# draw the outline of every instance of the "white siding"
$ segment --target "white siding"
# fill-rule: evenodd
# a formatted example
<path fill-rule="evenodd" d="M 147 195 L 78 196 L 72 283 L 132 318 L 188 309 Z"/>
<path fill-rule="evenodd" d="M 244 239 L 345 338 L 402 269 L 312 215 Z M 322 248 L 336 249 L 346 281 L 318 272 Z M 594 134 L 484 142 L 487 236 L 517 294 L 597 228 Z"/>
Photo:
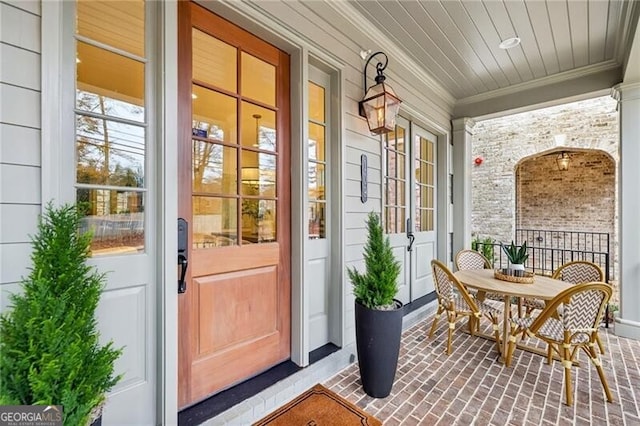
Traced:
<path fill-rule="evenodd" d="M 40 22 L 40 3 L 36 1 L 18 1 L 0 2 L 0 282 L 0 311 L 8 304 L 7 294 L 18 289 L 17 282 L 28 273 L 30 251 L 29 236 L 35 232 L 41 203 L 40 108 L 41 71 L 40 58 L 41 41 Z"/>

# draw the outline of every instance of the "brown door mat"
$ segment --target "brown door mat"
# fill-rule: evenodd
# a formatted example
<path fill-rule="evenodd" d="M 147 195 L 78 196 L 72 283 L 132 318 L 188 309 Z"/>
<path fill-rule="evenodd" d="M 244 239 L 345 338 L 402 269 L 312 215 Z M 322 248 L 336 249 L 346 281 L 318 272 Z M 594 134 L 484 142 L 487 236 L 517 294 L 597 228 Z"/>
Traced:
<path fill-rule="evenodd" d="M 382 426 L 381 422 L 358 407 L 320 384 L 316 384 L 315 386 L 254 424 L 253 426 L 288 426 L 303 425 L 326 426 L 340 426 L 361 425 Z"/>

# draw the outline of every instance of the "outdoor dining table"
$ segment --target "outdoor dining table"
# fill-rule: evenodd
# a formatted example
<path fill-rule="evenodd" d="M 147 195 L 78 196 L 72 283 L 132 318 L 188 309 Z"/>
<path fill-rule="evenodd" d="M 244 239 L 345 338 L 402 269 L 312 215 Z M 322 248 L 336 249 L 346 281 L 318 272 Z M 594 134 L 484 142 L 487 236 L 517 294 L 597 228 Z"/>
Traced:
<path fill-rule="evenodd" d="M 483 300 L 485 293 L 495 293 L 503 296 L 504 304 L 504 315 L 502 335 L 502 361 L 506 359 L 508 345 L 506 340 L 509 333 L 509 317 L 511 309 L 511 300 L 513 297 L 534 299 L 540 299 L 545 301 L 549 301 L 564 290 L 571 287 L 571 283 L 536 274 L 532 283 L 517 283 L 500 280 L 494 277 L 494 270 L 490 269 L 474 269 L 472 270 L 461 270 L 454 273 L 457 279 L 466 286 L 478 290 L 477 296 L 479 300 Z M 538 353 L 534 348 L 527 347 L 523 347 L 523 349 Z"/>

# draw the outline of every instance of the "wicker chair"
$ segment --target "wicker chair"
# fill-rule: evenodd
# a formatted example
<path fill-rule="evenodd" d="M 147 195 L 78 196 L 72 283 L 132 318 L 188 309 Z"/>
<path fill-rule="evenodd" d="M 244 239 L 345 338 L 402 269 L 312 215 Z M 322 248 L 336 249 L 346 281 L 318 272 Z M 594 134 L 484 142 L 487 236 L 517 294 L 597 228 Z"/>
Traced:
<path fill-rule="evenodd" d="M 590 282 L 604 282 L 604 274 L 602 270 L 599 266 L 592 262 L 579 260 L 566 263 L 557 268 L 552 275 L 552 278 L 560 280 L 574 284 L 578 284 Z M 535 309 L 543 310 L 546 307 L 544 301 L 533 299 L 525 299 L 523 305 L 526 309 L 526 316 L 530 316 L 531 312 Z M 601 353 L 604 354 L 604 345 L 597 334 L 596 339 Z"/>
<path fill-rule="evenodd" d="M 565 371 L 565 382 L 566 404 L 571 406 L 573 402 L 573 394 L 571 380 L 571 369 L 579 348 L 586 352 L 597 370 L 608 401 L 613 401 L 595 346 L 599 325 L 612 292 L 611 288 L 608 284 L 601 282 L 593 282 L 576 285 L 564 291 L 554 298 L 535 319 L 530 317 L 512 318 L 506 362 L 506 367 L 510 366 L 516 344 L 516 335 L 523 332 L 539 338 L 548 344 L 547 353 L 547 362 L 551 364 L 554 353 L 560 357 Z M 553 317 L 557 310 L 562 306 L 562 319 L 557 319 Z"/>
<path fill-rule="evenodd" d="M 493 269 L 489 260 L 482 254 L 474 250 L 464 249 L 466 250 L 461 250 L 456 254 L 454 262 L 457 270 L 489 269 Z M 486 299 L 497 301 L 503 303 L 503 296 L 495 293 L 487 293 L 485 296 Z M 475 296 L 477 290 L 473 289 L 466 289 Z"/>
<path fill-rule="evenodd" d="M 467 291 L 465 287 L 442 262 L 435 259 L 431 261 L 433 272 L 435 287 L 438 299 L 438 309 L 429 333 L 429 338 L 431 338 L 435 332 L 440 315 L 446 310 L 448 325 L 447 355 L 451 354 L 451 347 L 452 337 L 456 322 L 460 319 L 467 317 L 469 320 L 469 332 L 473 335 L 477 327 L 477 324 L 483 315 L 493 323 L 493 329 L 497 345 L 498 352 L 501 353 L 500 337 L 498 323 L 500 316 L 500 311 L 482 302 L 475 300 Z"/>

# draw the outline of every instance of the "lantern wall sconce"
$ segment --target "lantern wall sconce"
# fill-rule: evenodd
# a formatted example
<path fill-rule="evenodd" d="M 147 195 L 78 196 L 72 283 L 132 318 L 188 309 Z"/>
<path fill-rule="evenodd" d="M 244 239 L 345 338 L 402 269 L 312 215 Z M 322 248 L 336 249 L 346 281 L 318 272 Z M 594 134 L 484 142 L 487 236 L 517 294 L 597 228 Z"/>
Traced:
<path fill-rule="evenodd" d="M 384 134 L 395 130 L 396 117 L 399 111 L 401 101 L 390 86 L 384 82 L 386 78 L 383 73 L 388 63 L 388 59 L 385 53 L 380 51 L 372 54 L 366 62 L 363 71 L 363 86 L 365 93 L 363 100 L 359 102 L 359 114 L 367 119 L 368 125 L 371 133 L 375 135 Z M 384 62 L 380 61 L 376 64 L 376 69 L 377 73 L 375 79 L 376 84 L 368 88 L 367 85 L 367 72 L 368 66 L 372 59 L 381 54 L 384 58 Z"/>
<path fill-rule="evenodd" d="M 570 159 L 570 157 L 568 153 L 563 151 L 556 159 L 557 164 L 560 171 L 567 171 L 569 167 Z"/>

